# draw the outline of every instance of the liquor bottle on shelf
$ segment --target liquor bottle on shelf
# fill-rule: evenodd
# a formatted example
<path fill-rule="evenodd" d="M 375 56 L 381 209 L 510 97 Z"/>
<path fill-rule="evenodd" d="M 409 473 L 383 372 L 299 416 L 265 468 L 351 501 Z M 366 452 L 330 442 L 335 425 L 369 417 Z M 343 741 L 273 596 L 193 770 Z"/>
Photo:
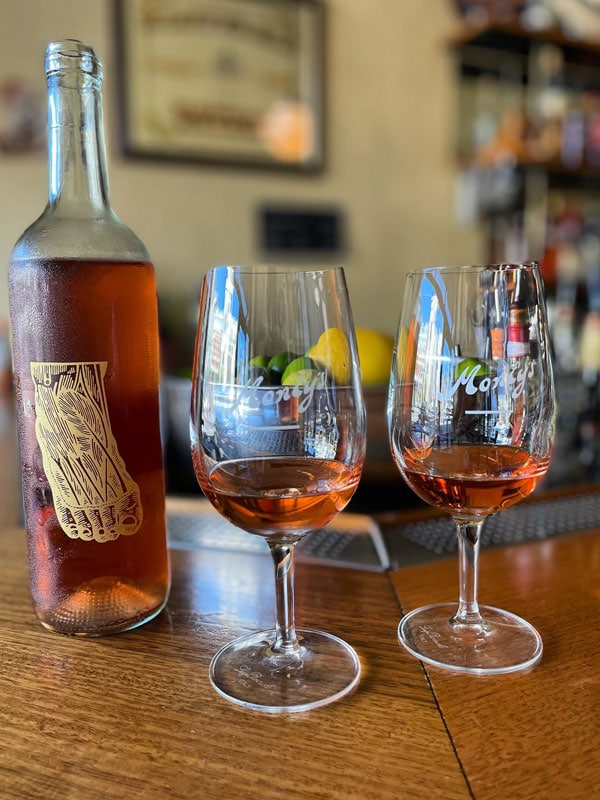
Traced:
<path fill-rule="evenodd" d="M 583 407 L 579 415 L 578 426 L 578 439 L 577 443 L 579 460 L 587 480 L 600 480 L 600 311 L 589 311 L 586 316 L 582 328 L 581 337 L 580 356 L 582 369 Z"/>
<path fill-rule="evenodd" d="M 582 105 L 582 98 L 579 93 L 571 92 L 568 104 L 562 123 L 560 160 L 565 168 L 573 170 L 580 169 L 584 163 L 585 147 L 585 123 Z"/>
<path fill-rule="evenodd" d="M 587 164 L 594 169 L 600 168 L 600 92 L 596 91 L 588 91 L 584 97 L 584 104 L 586 125 L 585 148 L 585 156 Z"/>
<path fill-rule="evenodd" d="M 579 418 L 578 432 L 579 436 L 578 446 L 579 460 L 585 471 L 585 477 L 590 480 L 600 480 L 600 232 L 597 222 L 590 216 L 585 227 L 581 242 L 581 251 L 586 280 L 588 308 L 581 329 L 579 354 L 583 392 L 583 405 Z"/>
<path fill-rule="evenodd" d="M 165 605 L 169 586 L 169 564 L 166 544 L 163 465 L 159 425 L 159 357 L 157 304 L 154 270 L 144 245 L 116 216 L 109 205 L 101 101 L 102 67 L 92 48 L 72 39 L 50 43 L 45 51 L 48 92 L 49 201 L 42 215 L 25 231 L 13 249 L 9 267 L 9 293 L 14 371 L 22 467 L 23 496 L 28 540 L 31 593 L 36 614 L 45 627 L 68 635 L 95 636 L 133 628 L 156 616 Z"/>
<path fill-rule="evenodd" d="M 581 214 L 579 208 L 572 203 L 566 201 L 556 218 L 555 267 L 553 342 L 559 376 L 570 376 L 578 373 L 579 367 L 578 338 L 578 288 L 582 280 L 582 262 L 579 244 L 582 228 Z"/>
<path fill-rule="evenodd" d="M 551 161 L 560 157 L 563 121 L 567 112 L 569 101 L 564 75 L 564 55 L 559 47 L 549 43 L 544 43 L 537 48 L 532 64 L 531 84 L 533 92 L 531 103 L 533 134 L 530 143 L 531 156 L 537 161 Z"/>
<path fill-rule="evenodd" d="M 513 288 L 511 301 L 509 307 L 507 331 L 507 335 L 506 354 L 507 358 L 521 358 L 530 354 L 530 331 L 531 323 L 529 311 L 522 297 L 523 293 L 520 284 L 520 275 L 517 271 L 515 284 Z"/>

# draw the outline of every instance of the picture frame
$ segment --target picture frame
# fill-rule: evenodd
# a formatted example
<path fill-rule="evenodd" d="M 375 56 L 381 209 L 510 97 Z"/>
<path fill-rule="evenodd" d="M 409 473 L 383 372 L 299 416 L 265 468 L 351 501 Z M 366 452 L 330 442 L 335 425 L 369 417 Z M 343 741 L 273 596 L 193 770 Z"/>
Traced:
<path fill-rule="evenodd" d="M 177 0 L 114 0 L 121 149 L 129 157 L 314 172 L 323 168 L 323 125 L 324 9 L 321 0 Z"/>

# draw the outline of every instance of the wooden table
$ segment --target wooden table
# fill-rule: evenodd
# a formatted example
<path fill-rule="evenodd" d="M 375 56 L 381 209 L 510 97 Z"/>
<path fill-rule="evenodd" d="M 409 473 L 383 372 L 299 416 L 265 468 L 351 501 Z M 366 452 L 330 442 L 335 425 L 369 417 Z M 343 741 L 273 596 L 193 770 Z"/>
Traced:
<path fill-rule="evenodd" d="M 515 800 L 529 798 L 556 800 L 588 800 L 600 796 L 600 550 L 600 531 L 593 531 L 482 553 L 480 565 L 480 595 L 482 602 L 517 612 L 537 627 L 545 643 L 541 664 L 524 675 L 476 678 L 427 667 L 427 675 L 472 795 L 479 800 Z M 404 612 L 426 603 L 456 599 L 456 563 L 452 559 L 396 571 L 390 576 Z"/>
<path fill-rule="evenodd" d="M 536 625 L 546 641 L 543 662 L 528 674 L 487 678 L 462 676 L 424 667 L 397 645 L 396 628 L 402 609 L 456 597 L 456 561 L 451 559 L 380 573 L 301 563 L 297 571 L 298 624 L 319 626 L 352 642 L 360 656 L 364 673 L 357 692 L 335 704 L 305 714 L 269 716 L 235 707 L 218 696 L 208 684 L 207 666 L 215 649 L 238 633 L 271 625 L 273 614 L 273 582 L 269 556 L 207 550 L 172 551 L 173 587 L 168 606 L 158 618 L 137 631 L 96 640 L 73 639 L 48 632 L 37 623 L 29 602 L 24 533 L 15 517 L 0 523 L 0 799 L 110 800 L 114 798 L 260 800 L 287 798 L 369 800 L 474 798 L 478 800 L 591 799 L 600 793 L 600 532 L 590 532 L 482 553 L 481 565 L 482 600 L 520 613 Z M 14 509 L 14 485 L 0 486 L 0 506 Z M 12 438 L 0 438 L 0 462 L 12 452 Z"/>
<path fill-rule="evenodd" d="M 297 571 L 298 623 L 320 626 L 353 642 L 365 669 L 358 692 L 343 701 L 307 714 L 274 716 L 245 711 L 220 698 L 209 685 L 207 672 L 210 656 L 236 633 L 272 624 L 272 571 L 269 557 L 204 550 L 172 552 L 173 588 L 168 607 L 157 620 L 134 632 L 95 640 L 71 639 L 43 630 L 32 616 L 28 596 L 23 532 L 9 529 L 0 533 L 0 648 L 3 669 L 0 678 L 0 798 L 90 798 L 245 798 L 368 798 L 423 797 L 423 786 L 432 798 L 469 798 L 469 791 L 437 705 L 418 663 L 399 649 L 395 632 L 399 612 L 385 574 L 312 566 Z"/>

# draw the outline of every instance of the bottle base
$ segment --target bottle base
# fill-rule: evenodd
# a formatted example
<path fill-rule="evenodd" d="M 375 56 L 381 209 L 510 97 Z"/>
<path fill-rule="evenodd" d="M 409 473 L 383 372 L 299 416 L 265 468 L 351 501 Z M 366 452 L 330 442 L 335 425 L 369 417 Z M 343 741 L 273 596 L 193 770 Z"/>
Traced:
<path fill-rule="evenodd" d="M 83 637 L 97 637 L 131 630 L 149 621 L 158 615 L 165 606 L 167 598 L 167 592 L 149 592 L 132 583 L 113 578 L 100 578 L 78 587 L 58 604 L 50 609 L 35 609 L 40 622 L 45 628 L 61 634 Z"/>

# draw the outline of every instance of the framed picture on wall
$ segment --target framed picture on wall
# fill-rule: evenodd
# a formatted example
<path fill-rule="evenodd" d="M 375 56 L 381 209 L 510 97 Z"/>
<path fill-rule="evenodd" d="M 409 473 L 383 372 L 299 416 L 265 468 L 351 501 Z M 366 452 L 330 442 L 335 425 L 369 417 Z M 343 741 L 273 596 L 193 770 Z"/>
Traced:
<path fill-rule="evenodd" d="M 320 169 L 323 161 L 323 43 L 324 9 L 320 0 L 177 0 L 115 0 L 121 134 L 124 152 L 131 157 L 170 159 L 308 171 Z"/>

